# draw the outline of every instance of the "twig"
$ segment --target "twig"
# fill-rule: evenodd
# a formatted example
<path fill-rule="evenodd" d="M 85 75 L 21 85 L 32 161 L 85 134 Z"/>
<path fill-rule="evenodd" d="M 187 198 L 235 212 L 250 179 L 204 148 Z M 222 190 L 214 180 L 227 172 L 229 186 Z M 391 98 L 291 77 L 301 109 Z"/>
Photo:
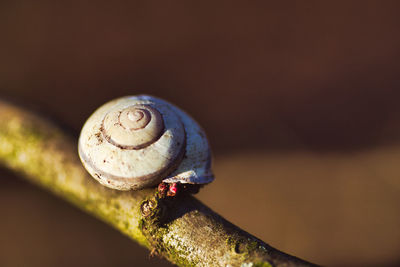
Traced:
<path fill-rule="evenodd" d="M 265 243 L 228 222 L 192 196 L 182 196 L 172 200 L 158 200 L 154 189 L 149 189 L 125 192 L 112 190 L 102 186 L 89 176 L 83 168 L 77 155 L 77 145 L 75 140 L 65 134 L 50 122 L 16 106 L 0 101 L 0 162 L 10 169 L 21 173 L 28 180 L 48 190 L 69 201 L 75 205 L 107 222 L 118 230 L 152 251 L 165 257 L 172 262 L 182 266 L 314 266 L 312 264 L 284 253 L 271 247 Z"/>

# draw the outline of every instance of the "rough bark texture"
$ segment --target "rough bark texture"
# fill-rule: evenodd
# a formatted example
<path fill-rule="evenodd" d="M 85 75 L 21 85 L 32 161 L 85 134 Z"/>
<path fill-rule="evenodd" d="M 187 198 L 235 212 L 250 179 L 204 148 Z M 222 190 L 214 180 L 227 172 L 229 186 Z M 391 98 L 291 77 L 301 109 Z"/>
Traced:
<path fill-rule="evenodd" d="M 28 180 L 45 188 L 105 221 L 120 231 L 154 252 L 164 256 L 173 263 L 182 266 L 311 266 L 312 264 L 274 249 L 265 243 L 228 222 L 192 196 L 185 195 L 172 200 L 159 199 L 154 189 L 148 189 L 137 191 L 120 191 L 112 190 L 102 186 L 89 176 L 80 163 L 77 153 L 77 142 L 49 122 L 16 106 L 0 101 L 0 160 L 3 165 L 22 174 Z"/>

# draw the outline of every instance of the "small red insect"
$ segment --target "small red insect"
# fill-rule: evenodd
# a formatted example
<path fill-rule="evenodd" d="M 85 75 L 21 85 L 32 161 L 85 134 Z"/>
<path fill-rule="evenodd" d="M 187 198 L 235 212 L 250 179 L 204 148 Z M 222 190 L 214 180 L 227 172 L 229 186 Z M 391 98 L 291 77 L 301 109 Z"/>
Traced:
<path fill-rule="evenodd" d="M 173 197 L 177 195 L 180 191 L 179 187 L 180 189 L 179 183 L 174 183 L 170 184 L 162 182 L 162 183 L 159 184 L 157 190 L 160 197 L 163 198 L 167 196 L 169 197 Z"/>
<path fill-rule="evenodd" d="M 170 197 L 174 197 L 179 194 L 179 195 L 184 193 L 189 194 L 194 194 L 198 193 L 201 186 L 202 185 L 192 184 L 172 183 L 167 183 L 163 182 L 158 185 L 157 190 L 158 194 L 160 198 Z"/>
<path fill-rule="evenodd" d="M 178 184 L 176 183 L 174 183 L 170 185 L 169 188 L 168 193 L 167 191 L 167 196 L 173 196 L 177 195 L 178 191 L 179 192 L 178 188 Z"/>
<path fill-rule="evenodd" d="M 158 186 L 158 191 L 160 195 L 164 197 L 167 193 L 167 192 L 169 189 L 169 188 L 168 184 L 164 183 L 160 183 Z"/>

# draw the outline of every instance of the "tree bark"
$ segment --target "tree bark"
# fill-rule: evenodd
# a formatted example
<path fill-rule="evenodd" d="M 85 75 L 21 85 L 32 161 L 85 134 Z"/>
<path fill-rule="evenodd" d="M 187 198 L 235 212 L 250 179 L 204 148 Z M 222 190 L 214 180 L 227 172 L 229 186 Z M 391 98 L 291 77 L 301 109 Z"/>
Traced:
<path fill-rule="evenodd" d="M 123 233 L 155 253 L 163 256 L 172 262 L 180 266 L 312 266 L 315 265 L 284 253 L 274 248 L 230 223 L 207 207 L 191 195 L 184 195 L 171 199 L 159 199 L 154 188 L 137 191 L 119 191 L 106 188 L 92 179 L 82 166 L 78 158 L 76 141 L 50 122 L 32 113 L 14 105 L 0 101 L 0 162 L 9 169 L 21 173 L 25 178 L 67 200 L 84 210 L 105 221 Z"/>

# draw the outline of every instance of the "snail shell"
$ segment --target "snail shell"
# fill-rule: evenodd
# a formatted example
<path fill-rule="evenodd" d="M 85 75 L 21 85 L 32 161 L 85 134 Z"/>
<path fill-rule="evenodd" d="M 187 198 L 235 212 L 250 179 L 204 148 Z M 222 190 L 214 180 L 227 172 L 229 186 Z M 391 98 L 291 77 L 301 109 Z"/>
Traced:
<path fill-rule="evenodd" d="M 96 110 L 87 121 L 83 127 L 79 140 L 79 155 L 83 164 L 90 174 L 102 184 L 108 187 L 121 190 L 138 189 L 162 182 L 171 183 L 175 182 L 197 184 L 205 184 L 210 182 L 214 179 L 211 169 L 211 153 L 205 133 L 193 119 L 177 107 L 159 98 L 143 95 L 124 97 L 108 102 Z"/>

